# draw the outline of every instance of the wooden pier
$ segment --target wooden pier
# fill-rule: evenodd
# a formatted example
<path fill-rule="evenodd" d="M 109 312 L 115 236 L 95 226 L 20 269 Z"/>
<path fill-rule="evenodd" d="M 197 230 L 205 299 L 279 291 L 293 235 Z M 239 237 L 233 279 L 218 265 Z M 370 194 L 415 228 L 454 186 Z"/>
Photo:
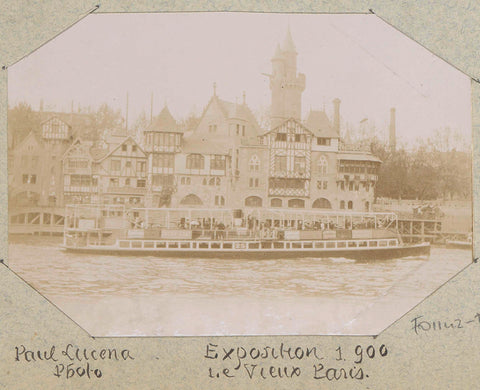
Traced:
<path fill-rule="evenodd" d="M 404 242 L 409 243 L 428 242 L 438 244 L 444 244 L 446 240 L 465 240 L 470 233 L 467 231 L 447 231 L 445 221 L 442 219 L 427 219 L 407 218 L 403 217 L 398 219 L 398 230 Z"/>
<path fill-rule="evenodd" d="M 64 225 L 64 216 L 65 212 L 63 208 L 49 207 L 30 207 L 26 208 L 18 208 L 9 210 L 9 234 L 21 234 L 44 235 L 63 235 Z"/>

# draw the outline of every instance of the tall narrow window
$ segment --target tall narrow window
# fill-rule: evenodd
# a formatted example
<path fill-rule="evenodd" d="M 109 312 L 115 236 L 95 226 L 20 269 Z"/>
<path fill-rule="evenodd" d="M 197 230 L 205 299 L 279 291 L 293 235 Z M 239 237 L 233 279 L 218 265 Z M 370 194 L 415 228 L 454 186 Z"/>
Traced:
<path fill-rule="evenodd" d="M 252 155 L 249 161 L 249 170 L 252 172 L 258 172 L 260 167 L 260 161 L 257 155 Z"/>
<path fill-rule="evenodd" d="M 328 162 L 325 156 L 321 156 L 318 161 L 318 165 L 319 175 L 322 176 L 327 176 L 328 166 Z"/>

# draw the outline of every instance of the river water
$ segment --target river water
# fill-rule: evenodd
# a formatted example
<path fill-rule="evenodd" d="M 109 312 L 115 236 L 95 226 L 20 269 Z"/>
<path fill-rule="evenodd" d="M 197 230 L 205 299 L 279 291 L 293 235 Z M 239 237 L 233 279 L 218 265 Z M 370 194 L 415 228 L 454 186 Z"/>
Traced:
<path fill-rule="evenodd" d="M 9 267 L 85 329 L 93 336 L 147 335 L 152 336 L 201 335 L 331 334 L 376 334 L 473 261 L 471 251 L 434 247 L 429 259 L 412 257 L 401 259 L 367 263 L 359 263 L 346 259 L 280 259 L 276 260 L 166 259 L 151 257 L 121 257 L 65 253 L 59 247 L 61 237 L 12 236 L 9 245 Z"/>

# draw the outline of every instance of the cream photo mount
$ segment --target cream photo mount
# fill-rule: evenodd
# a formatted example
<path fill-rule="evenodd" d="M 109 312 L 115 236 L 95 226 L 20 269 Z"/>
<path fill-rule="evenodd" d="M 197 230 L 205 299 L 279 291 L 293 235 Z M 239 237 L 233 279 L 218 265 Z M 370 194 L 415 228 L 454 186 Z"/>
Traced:
<path fill-rule="evenodd" d="M 401 317 L 403 317 L 405 316 L 414 310 L 414 308 L 412 308 L 408 311 L 409 312 L 405 314 Z M 474 267 L 475 267 L 474 263 L 467 267 L 469 268 Z M 381 335 L 379 334 L 383 334 L 384 330 L 377 335 L 378 338 Z M 422 301 L 417 304 L 419 305 L 424 303 L 424 300 L 423 299 Z M 462 271 L 464 272 L 470 272 L 467 270 L 469 269 Z M 396 320 L 394 324 L 398 321 L 399 320 Z M 458 277 L 455 277 L 455 279 L 458 279 Z M 393 325 L 392 323 L 389 327 Z M 7 279 L 11 279 L 9 278 L 7 277 Z M 6 272 L 8 272 L 7 269 Z M 415 308 L 417 306 L 416 304 Z M 204 336 L 207 337 L 209 336 Z M 61 310 L 60 308 L 59 310 Z M 27 282 L 28 284 L 28 281 Z M 443 289 L 443 286 L 442 287 Z"/>

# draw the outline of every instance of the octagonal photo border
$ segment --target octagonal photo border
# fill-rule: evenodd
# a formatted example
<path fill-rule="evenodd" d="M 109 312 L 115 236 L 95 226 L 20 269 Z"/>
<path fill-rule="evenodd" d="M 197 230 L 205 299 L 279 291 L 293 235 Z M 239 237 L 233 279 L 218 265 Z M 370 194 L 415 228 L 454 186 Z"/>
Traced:
<path fill-rule="evenodd" d="M 458 286 L 458 283 L 463 284 L 478 281 L 477 246 L 478 221 L 474 217 L 477 215 L 478 199 L 479 195 L 476 193 L 475 188 L 479 188 L 479 176 L 477 170 L 476 163 L 479 157 L 479 153 L 478 140 L 475 136 L 480 129 L 480 122 L 479 118 L 480 106 L 480 89 L 478 77 L 473 76 L 468 74 L 468 70 L 472 69 L 480 74 L 479 69 L 475 69 L 474 65 L 466 66 L 467 70 L 462 70 L 463 66 L 461 61 L 456 65 L 456 61 L 448 61 L 421 44 L 425 48 L 457 69 L 472 79 L 472 147 L 473 165 L 472 169 L 473 179 L 473 225 L 474 237 L 473 262 L 429 295 L 377 335 L 344 335 L 340 336 L 324 335 L 278 336 L 257 336 L 253 335 L 243 336 L 156 336 L 101 337 L 93 337 L 71 318 L 67 316 L 72 323 L 84 332 L 83 336 L 77 335 L 77 337 L 86 337 L 94 341 L 98 339 L 109 340 L 114 340 L 121 342 L 130 339 L 128 342 L 136 342 L 140 339 L 155 339 L 159 341 L 167 339 L 169 343 L 174 343 L 183 339 L 182 344 L 185 341 L 192 340 L 192 348 L 195 349 L 195 345 L 199 339 L 207 340 L 230 339 L 269 339 L 275 338 L 282 339 L 286 338 L 307 339 L 329 339 L 334 341 L 338 339 L 351 339 L 353 344 L 357 340 L 364 339 L 369 340 L 381 338 L 389 339 L 388 333 L 396 334 L 393 328 L 403 322 L 407 317 L 421 309 L 427 304 L 433 304 L 433 311 L 440 314 L 442 310 L 435 310 L 435 301 L 439 298 L 443 305 L 443 311 L 449 308 L 444 306 L 446 301 L 451 305 L 455 304 L 452 300 L 448 287 L 453 287 L 461 290 L 467 293 L 467 296 L 462 296 L 463 300 L 470 302 L 464 308 L 469 309 L 474 308 L 478 300 L 475 296 L 473 289 L 471 289 L 472 295 L 468 295 L 469 286 Z M 0 267 L 1 280 L 7 280 L 6 284 L 14 288 L 4 294 L 7 305 L 13 301 L 9 298 L 20 295 L 16 289 L 21 290 L 26 288 L 34 290 L 39 297 L 35 298 L 28 292 L 30 299 L 40 300 L 44 300 L 63 315 L 66 316 L 61 309 L 37 291 L 26 281 L 9 269 L 5 261 L 2 268 Z M 114 11 L 108 11 L 102 12 L 103 5 L 95 5 L 94 7 L 88 8 L 87 12 L 81 13 L 78 19 L 66 25 L 64 24 L 63 28 L 39 46 L 33 49 L 30 47 L 28 52 L 19 58 L 18 53 L 20 49 L 13 55 L 14 60 L 7 64 L 0 64 L 2 67 L 0 86 L 6 86 L 6 71 L 8 67 L 17 62 L 22 58 L 43 45 L 93 12 L 100 13 L 114 13 L 125 12 L 125 9 Z M 415 40 L 415 34 L 408 35 L 403 31 L 385 18 L 375 12 L 376 8 L 370 8 L 366 11 L 360 12 L 353 6 L 354 11 L 340 11 L 332 6 L 326 7 L 329 9 L 322 11 L 314 8 L 312 3 L 312 9 L 298 10 L 293 10 L 286 6 L 281 9 L 274 10 L 274 12 L 285 13 L 293 12 L 304 13 L 343 13 L 360 14 L 373 13 L 382 20 L 402 33 L 411 39 Z M 4 244 L 1 249 L 3 258 L 8 258 L 7 251 L 8 235 L 7 231 L 8 227 L 8 212 L 5 206 L 1 216 L 2 220 L 0 236 L 3 240 Z M 6 166 L 6 142 L 3 142 L 4 148 L 0 161 L 2 182 L 3 183 L 1 195 L 2 204 L 7 205 L 6 177 L 7 173 Z M 0 107 L 0 122 L 2 126 L 1 136 L 6 140 L 6 123 L 7 109 L 6 88 L 2 88 L 3 97 Z M 162 10 L 163 12 L 214 11 L 233 11 L 225 7 L 218 6 L 223 9 L 202 8 L 201 6 L 197 6 L 195 10 L 178 10 L 176 9 Z M 7 325 L 14 325 L 13 318 L 25 316 L 25 313 L 20 308 L 15 313 L 11 313 L 6 322 Z M 13 336 L 12 339 L 18 339 L 19 334 L 18 330 L 9 330 L 2 333 L 2 344 L 4 344 L 4 339 Z M 137 7 L 128 9 L 130 12 L 158 12 L 158 10 L 152 10 L 140 5 L 141 11 Z M 273 10 L 261 9 L 263 10 L 251 9 L 238 9 L 237 12 L 270 12 Z M 470 64 L 480 59 L 480 54 L 476 53 L 470 53 Z M 259 6 L 252 2 L 252 9 Z M 5 272 L 14 274 L 5 277 Z M 10 58 L 11 53 L 7 53 L 6 58 Z M 477 16 L 476 20 L 480 22 L 480 17 Z M 479 35 L 477 41 L 480 41 L 480 33 Z M 43 308 L 39 313 L 44 313 Z M 49 35 L 45 31 L 43 35 Z M 111 5 L 114 9 L 116 5 Z M 22 281 L 26 284 L 22 286 Z M 378 9 L 383 8 L 379 5 Z"/>

